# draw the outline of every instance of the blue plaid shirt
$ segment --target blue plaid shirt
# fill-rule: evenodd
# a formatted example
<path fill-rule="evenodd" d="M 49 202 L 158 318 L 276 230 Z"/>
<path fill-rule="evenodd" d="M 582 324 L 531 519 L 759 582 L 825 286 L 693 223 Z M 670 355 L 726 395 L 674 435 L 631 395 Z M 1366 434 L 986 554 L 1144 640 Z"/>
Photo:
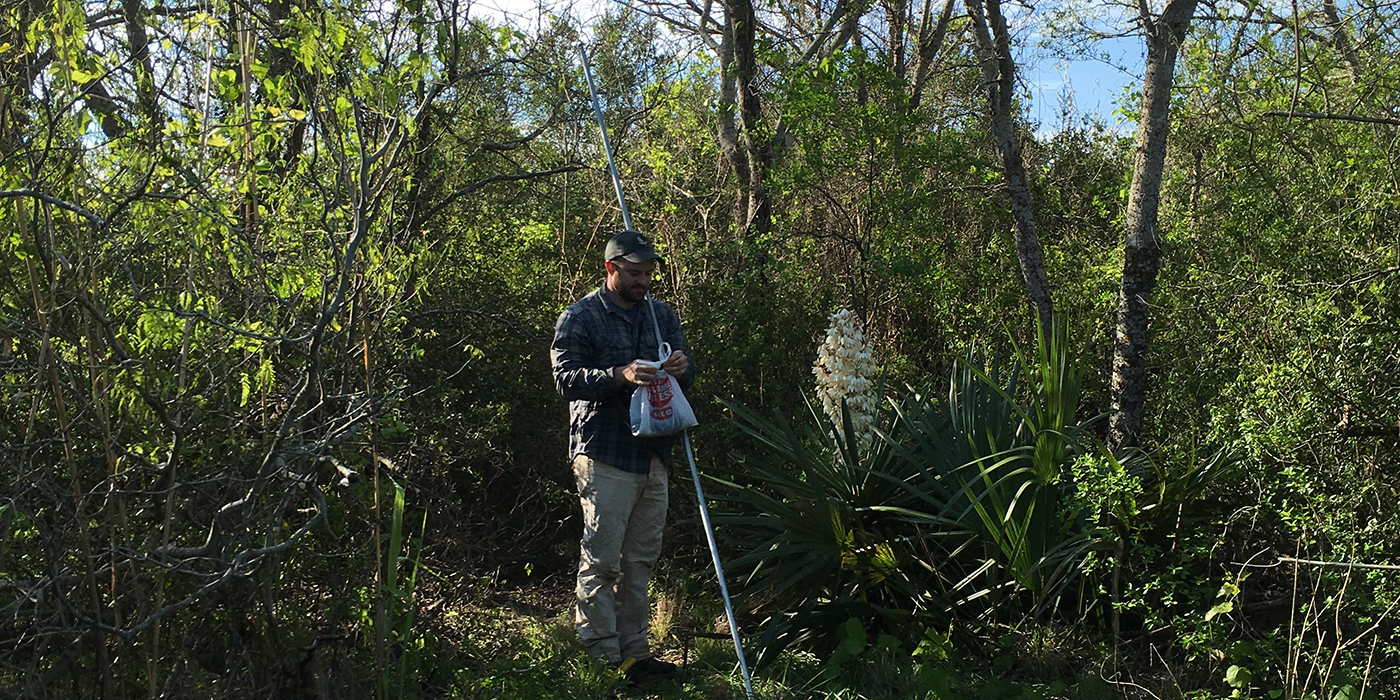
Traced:
<path fill-rule="evenodd" d="M 634 321 L 600 288 L 573 304 L 559 316 L 552 346 L 552 364 L 556 389 L 570 404 L 570 460 L 581 454 L 631 473 L 649 473 L 652 456 L 657 454 L 669 467 L 675 437 L 641 438 L 632 436 L 629 418 L 629 407 L 634 386 L 618 386 L 612 375 L 612 368 L 626 365 L 637 359 L 660 360 L 647 301 L 638 305 Z M 668 304 L 652 301 L 662 338 L 672 349 L 689 355 L 679 318 Z M 695 365 L 691 360 L 687 373 L 678 379 L 682 390 L 689 390 L 695 378 Z"/>

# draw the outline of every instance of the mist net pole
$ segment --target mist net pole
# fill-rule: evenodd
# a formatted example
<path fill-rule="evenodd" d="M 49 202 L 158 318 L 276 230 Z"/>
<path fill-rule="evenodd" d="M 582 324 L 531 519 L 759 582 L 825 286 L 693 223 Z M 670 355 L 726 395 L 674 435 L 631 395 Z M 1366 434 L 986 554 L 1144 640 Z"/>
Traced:
<path fill-rule="evenodd" d="M 592 99 L 592 104 L 600 130 L 603 146 L 607 159 L 612 179 L 626 229 L 634 230 L 628 209 L 626 205 L 621 180 L 616 166 L 594 80 L 585 47 L 581 43 L 578 48 L 581 56 L 585 75 Z"/>
<path fill-rule="evenodd" d="M 739 629 L 728 591 L 723 569 L 698 472 L 687 430 L 682 433 L 684 446 L 696 492 L 702 521 L 716 573 L 739 664 L 742 672 L 748 697 L 752 700 L 754 696 L 750 673 L 742 646 Z"/>

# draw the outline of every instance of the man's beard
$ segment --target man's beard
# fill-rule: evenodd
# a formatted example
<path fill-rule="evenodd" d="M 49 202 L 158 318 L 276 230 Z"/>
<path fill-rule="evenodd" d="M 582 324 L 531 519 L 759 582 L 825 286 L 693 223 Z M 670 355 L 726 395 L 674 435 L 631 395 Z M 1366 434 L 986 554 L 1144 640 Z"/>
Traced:
<path fill-rule="evenodd" d="M 647 289 L 643 287 L 638 287 L 634 286 L 622 290 L 619 294 L 623 299 L 634 304 L 639 303 L 645 299 L 647 293 Z"/>

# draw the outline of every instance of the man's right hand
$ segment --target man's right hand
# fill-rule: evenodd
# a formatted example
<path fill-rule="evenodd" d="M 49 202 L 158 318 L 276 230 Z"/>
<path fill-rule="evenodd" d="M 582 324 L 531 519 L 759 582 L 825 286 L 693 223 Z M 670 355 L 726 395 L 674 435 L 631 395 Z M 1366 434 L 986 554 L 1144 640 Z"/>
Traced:
<path fill-rule="evenodd" d="M 615 382 L 621 387 L 629 384 L 637 386 L 647 386 L 655 380 L 658 370 L 654 363 L 641 360 L 636 360 L 629 364 L 613 368 L 613 375 Z"/>

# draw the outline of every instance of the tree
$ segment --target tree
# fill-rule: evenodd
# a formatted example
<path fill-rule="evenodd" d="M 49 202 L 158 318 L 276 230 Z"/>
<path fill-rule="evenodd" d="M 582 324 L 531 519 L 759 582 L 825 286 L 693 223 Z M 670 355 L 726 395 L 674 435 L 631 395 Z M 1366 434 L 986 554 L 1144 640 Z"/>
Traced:
<path fill-rule="evenodd" d="M 1010 34 L 998 0 L 967 0 L 967 8 L 971 18 L 977 56 L 980 63 L 987 95 L 991 137 L 1005 176 L 1007 190 L 1010 200 L 1017 255 L 1027 294 L 1042 328 L 1051 329 L 1053 306 L 1035 226 L 1035 210 L 1015 127 L 1015 68 L 1010 45 Z"/>
<path fill-rule="evenodd" d="M 1197 5 L 1197 0 L 1169 0 L 1159 15 L 1154 16 L 1145 2 L 1140 6 L 1138 16 L 1147 49 L 1131 186 L 1128 194 L 1123 265 L 1115 327 L 1115 340 L 1111 381 L 1111 410 L 1107 442 L 1114 451 L 1137 443 L 1142 429 L 1147 377 L 1149 304 L 1161 265 L 1162 248 L 1158 230 L 1158 215 L 1170 127 L 1171 95 L 1176 62 Z"/>
<path fill-rule="evenodd" d="M 718 65 L 720 85 L 716 137 L 729 167 L 739 181 L 739 194 L 735 210 L 735 225 L 746 241 L 753 242 L 768 234 L 773 222 L 772 202 L 764 180 L 783 144 L 784 126 L 764 111 L 760 46 L 788 44 L 797 56 L 786 68 L 797 70 L 838 50 L 854 37 L 860 17 L 869 7 L 852 0 L 838 0 L 829 11 L 820 5 L 802 8 L 798 13 L 782 12 L 787 19 L 809 13 L 818 26 L 796 26 L 791 34 L 763 22 L 753 0 L 722 0 L 716 20 L 713 0 L 708 0 L 703 7 L 690 3 L 682 6 L 657 0 L 640 5 L 645 12 L 692 36 L 710 50 Z"/>
<path fill-rule="evenodd" d="M 452 2 L 361 11 L 334 3 L 155 8 L 130 1 L 89 6 L 24 4 L 30 23 L 22 33 L 5 14 L 0 53 L 6 92 L 0 108 L 0 225 L 12 233 L 0 245 L 0 374 L 5 384 L 31 387 L 23 401 L 0 406 L 5 469 L 0 572 L 26 614 L 6 620 L 3 682 L 74 696 L 149 693 L 179 682 L 189 648 L 231 632 L 201 618 L 219 613 L 265 648 L 246 670 L 261 683 L 283 683 L 287 599 L 298 594 L 277 581 L 321 566 L 305 549 L 350 546 L 369 576 L 346 570 L 321 577 L 320 583 L 373 601 L 396 600 L 377 572 L 398 567 L 398 551 L 379 566 L 380 491 L 374 488 L 364 510 L 353 487 L 361 471 L 395 480 L 376 428 L 389 423 L 404 391 L 393 375 L 414 358 L 400 331 L 439 270 L 436 246 L 473 219 L 462 211 L 487 192 L 582 169 L 541 137 L 565 118 L 560 110 L 535 110 L 519 93 L 558 105 L 566 86 L 530 84 L 560 74 L 545 43 L 472 21 Z M 413 189 L 423 159 L 443 163 L 431 189 Z M 11 526 L 36 530 L 20 547 L 9 547 Z M 422 240 L 430 223 L 439 241 Z"/>

